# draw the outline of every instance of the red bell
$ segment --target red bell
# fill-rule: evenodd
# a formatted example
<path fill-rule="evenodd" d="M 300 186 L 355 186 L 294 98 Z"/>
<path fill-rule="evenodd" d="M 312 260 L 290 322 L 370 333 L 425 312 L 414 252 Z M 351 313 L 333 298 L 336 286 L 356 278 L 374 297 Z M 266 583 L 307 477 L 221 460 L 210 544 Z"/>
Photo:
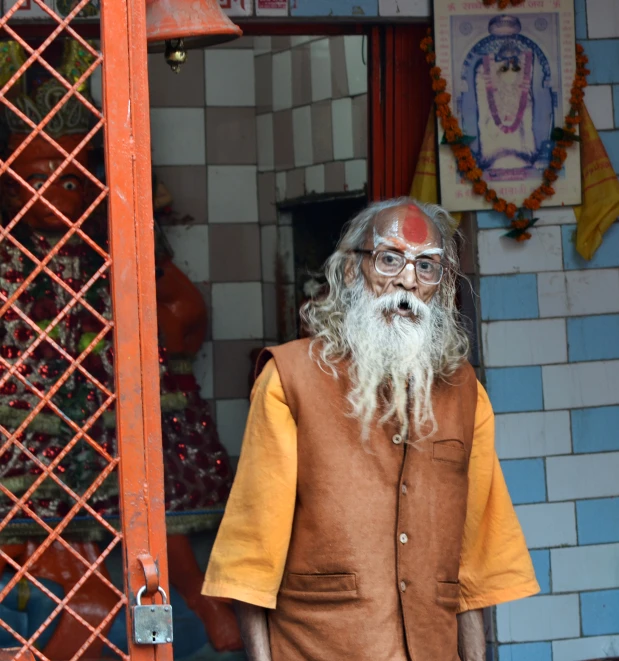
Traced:
<path fill-rule="evenodd" d="M 146 25 L 148 48 L 149 52 L 162 52 L 166 49 L 165 42 L 172 42 L 176 40 L 182 40 L 180 46 L 181 50 L 217 45 L 242 36 L 242 30 L 227 17 L 218 5 L 218 0 L 146 0 Z"/>

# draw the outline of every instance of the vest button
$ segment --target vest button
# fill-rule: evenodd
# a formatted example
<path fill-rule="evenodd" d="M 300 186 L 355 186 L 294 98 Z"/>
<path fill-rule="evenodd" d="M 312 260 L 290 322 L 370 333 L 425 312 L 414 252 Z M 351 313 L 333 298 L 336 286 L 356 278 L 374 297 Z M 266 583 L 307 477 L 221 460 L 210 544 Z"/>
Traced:
<path fill-rule="evenodd" d="M 402 593 L 406 591 L 406 586 L 407 588 L 405 581 L 401 581 L 399 586 Z"/>
<path fill-rule="evenodd" d="M 401 444 L 403 439 L 402 440 L 402 436 L 399 434 L 397 434 L 392 437 L 393 444 Z"/>
<path fill-rule="evenodd" d="M 406 484 L 402 484 L 401 489 L 402 494 L 406 494 L 407 492 L 407 486 Z"/>
<path fill-rule="evenodd" d="M 399 536 L 399 540 L 402 544 L 406 544 L 408 541 L 408 537 L 406 533 L 401 533 Z"/>

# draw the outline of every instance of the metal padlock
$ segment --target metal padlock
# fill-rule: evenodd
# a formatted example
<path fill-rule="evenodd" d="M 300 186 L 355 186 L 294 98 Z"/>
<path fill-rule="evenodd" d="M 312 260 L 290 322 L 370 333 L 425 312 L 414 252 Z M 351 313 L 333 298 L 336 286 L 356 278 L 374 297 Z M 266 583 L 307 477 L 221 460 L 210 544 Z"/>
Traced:
<path fill-rule="evenodd" d="M 133 608 L 133 641 L 139 645 L 154 645 L 172 643 L 173 639 L 172 607 L 168 602 L 167 595 L 162 588 L 158 586 L 158 591 L 161 595 L 163 603 L 159 604 L 142 605 L 141 600 L 142 596 L 146 590 L 146 585 L 138 591 L 136 598 L 136 604 Z"/>

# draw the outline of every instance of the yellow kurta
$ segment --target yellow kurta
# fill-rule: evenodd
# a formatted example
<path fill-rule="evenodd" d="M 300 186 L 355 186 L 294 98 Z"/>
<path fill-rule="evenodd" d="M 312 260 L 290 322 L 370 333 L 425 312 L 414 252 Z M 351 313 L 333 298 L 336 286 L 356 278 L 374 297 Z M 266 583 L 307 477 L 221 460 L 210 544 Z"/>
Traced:
<path fill-rule="evenodd" d="M 237 600 L 268 608 L 275 608 L 290 541 L 295 504 L 297 471 L 297 438 L 296 425 L 286 401 L 280 378 L 274 361 L 270 360 L 254 385 L 250 410 L 237 473 L 221 526 L 211 556 L 202 591 L 206 595 Z M 469 493 L 460 569 L 461 594 L 460 611 L 477 609 L 533 595 L 539 591 L 529 553 L 507 489 L 494 446 L 494 415 L 486 392 L 479 383 L 473 444 L 469 467 Z"/>

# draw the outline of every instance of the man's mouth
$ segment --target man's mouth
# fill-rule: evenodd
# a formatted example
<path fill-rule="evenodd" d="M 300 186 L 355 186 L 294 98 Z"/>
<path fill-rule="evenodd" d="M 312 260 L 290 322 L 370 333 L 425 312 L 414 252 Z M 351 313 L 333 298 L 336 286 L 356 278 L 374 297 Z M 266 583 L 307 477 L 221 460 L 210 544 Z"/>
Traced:
<path fill-rule="evenodd" d="M 409 316 L 407 317 L 413 316 L 413 311 L 408 301 L 404 299 L 401 299 L 398 304 L 397 308 L 395 309 L 395 313 L 401 316 Z"/>

